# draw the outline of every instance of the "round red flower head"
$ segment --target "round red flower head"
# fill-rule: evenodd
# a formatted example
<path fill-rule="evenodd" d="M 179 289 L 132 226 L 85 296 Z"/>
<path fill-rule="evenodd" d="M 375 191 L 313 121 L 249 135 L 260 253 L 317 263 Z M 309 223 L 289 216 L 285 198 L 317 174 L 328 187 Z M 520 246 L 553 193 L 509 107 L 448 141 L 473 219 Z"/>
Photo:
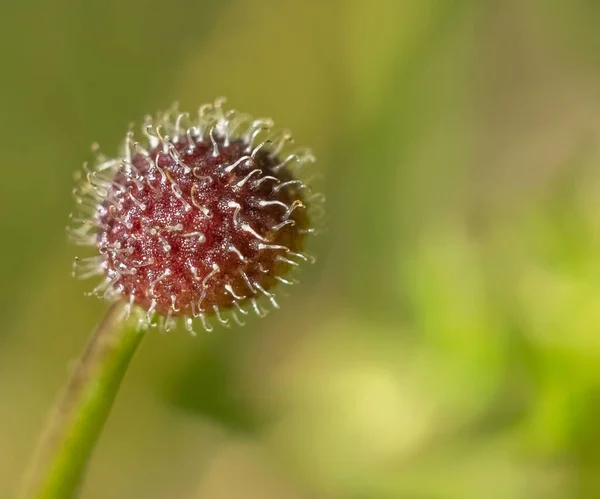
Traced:
<path fill-rule="evenodd" d="M 96 160 L 92 167 L 85 164 L 74 194 L 81 212 L 72 216 L 73 226 L 68 230 L 76 244 L 96 246 L 99 255 L 74 261 L 74 275 L 83 278 L 103 274 L 104 280 L 90 293 L 108 299 L 127 299 L 129 314 L 135 305 L 146 312 L 140 314 L 140 327 L 157 326 L 169 330 L 178 318 L 183 318 L 186 329 L 194 333 L 194 318 L 198 318 L 205 329 L 212 330 L 211 316 L 226 326 L 232 320 L 240 324 L 250 308 L 261 317 L 272 307 L 278 308 L 274 288 L 280 283 L 289 285 L 296 282 L 288 273 L 304 262 L 315 261 L 304 249 L 306 236 L 316 231 L 312 223 L 323 213 L 323 196 L 312 192 L 306 180 L 302 180 L 303 168 L 316 160 L 308 149 L 289 151 L 292 137 L 287 131 L 273 132 L 271 119 L 255 119 L 234 110 L 224 111 L 222 98 L 212 104 L 202 105 L 195 116 L 179 112 L 176 106 L 155 118 L 147 117 L 142 127 L 142 139 L 138 142 L 132 130 L 127 133 L 120 157 L 106 158 L 94 145 Z"/>

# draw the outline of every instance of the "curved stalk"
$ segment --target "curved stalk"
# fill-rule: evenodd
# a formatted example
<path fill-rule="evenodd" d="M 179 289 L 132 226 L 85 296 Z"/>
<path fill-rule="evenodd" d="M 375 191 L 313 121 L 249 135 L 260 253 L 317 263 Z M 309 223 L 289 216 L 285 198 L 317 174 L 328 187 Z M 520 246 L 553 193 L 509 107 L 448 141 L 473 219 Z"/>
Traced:
<path fill-rule="evenodd" d="M 112 305 L 88 342 L 42 436 L 21 497 L 25 499 L 70 499 L 76 497 L 88 462 L 106 421 L 127 368 L 144 334 L 136 329 L 134 319 L 123 320 L 124 302 L 118 302 Z"/>

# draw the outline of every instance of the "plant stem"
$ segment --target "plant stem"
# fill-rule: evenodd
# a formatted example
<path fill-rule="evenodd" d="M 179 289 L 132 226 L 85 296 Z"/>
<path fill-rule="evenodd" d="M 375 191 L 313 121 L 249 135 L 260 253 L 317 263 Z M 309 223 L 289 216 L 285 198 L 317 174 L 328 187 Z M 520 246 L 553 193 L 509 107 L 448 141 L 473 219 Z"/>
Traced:
<path fill-rule="evenodd" d="M 117 302 L 111 306 L 106 315 L 90 338 L 43 435 L 31 468 L 22 497 L 28 499 L 71 499 L 77 495 L 87 464 L 106 421 L 127 368 L 144 334 L 135 329 L 133 319 L 123 320 L 124 302 Z"/>

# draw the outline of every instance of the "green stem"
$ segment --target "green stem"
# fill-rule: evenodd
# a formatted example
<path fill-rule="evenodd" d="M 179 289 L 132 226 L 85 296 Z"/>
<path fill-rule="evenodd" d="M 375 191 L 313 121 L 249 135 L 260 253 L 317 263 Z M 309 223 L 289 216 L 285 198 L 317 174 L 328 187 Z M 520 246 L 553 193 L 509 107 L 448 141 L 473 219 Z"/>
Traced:
<path fill-rule="evenodd" d="M 144 335 L 137 331 L 132 320 L 122 320 L 124 302 L 116 302 L 110 309 L 91 337 L 80 359 L 43 435 L 27 481 L 22 497 L 28 499 L 70 499 L 76 496 L 88 462 L 108 416 L 131 359 Z"/>

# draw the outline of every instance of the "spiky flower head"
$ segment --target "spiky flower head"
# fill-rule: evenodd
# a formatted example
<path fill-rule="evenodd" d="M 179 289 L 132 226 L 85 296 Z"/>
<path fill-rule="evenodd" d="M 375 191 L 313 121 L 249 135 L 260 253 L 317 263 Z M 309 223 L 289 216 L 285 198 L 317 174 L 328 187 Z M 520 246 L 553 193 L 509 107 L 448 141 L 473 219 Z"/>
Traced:
<path fill-rule="evenodd" d="M 304 251 L 306 235 L 315 231 L 312 214 L 321 212 L 322 195 L 312 193 L 306 181 L 299 178 L 303 166 L 316 160 L 308 149 L 288 151 L 292 139 L 287 131 L 273 132 L 271 119 L 255 119 L 234 110 L 225 112 L 222 107 L 224 99 L 217 99 L 214 104 L 202 105 L 195 116 L 179 112 L 176 106 L 154 118 L 146 117 L 139 140 L 131 129 L 127 134 L 119 158 L 108 158 L 93 147 L 96 157 L 94 166 L 85 165 L 74 194 L 82 213 L 71 216 L 75 225 L 68 230 L 76 244 L 95 246 L 100 254 L 89 258 L 74 260 L 74 274 L 83 278 L 101 274 L 105 279 L 90 293 L 104 298 L 127 300 L 129 312 L 134 305 L 145 311 L 140 320 L 140 326 L 158 325 L 168 330 L 180 316 L 187 329 L 194 333 L 194 318 L 198 318 L 206 330 L 212 330 L 211 317 L 226 325 L 232 319 L 240 324 L 250 308 L 262 317 L 269 307 L 278 307 L 274 289 L 278 283 L 293 284 L 296 280 L 287 274 L 302 263 L 314 259 Z"/>

